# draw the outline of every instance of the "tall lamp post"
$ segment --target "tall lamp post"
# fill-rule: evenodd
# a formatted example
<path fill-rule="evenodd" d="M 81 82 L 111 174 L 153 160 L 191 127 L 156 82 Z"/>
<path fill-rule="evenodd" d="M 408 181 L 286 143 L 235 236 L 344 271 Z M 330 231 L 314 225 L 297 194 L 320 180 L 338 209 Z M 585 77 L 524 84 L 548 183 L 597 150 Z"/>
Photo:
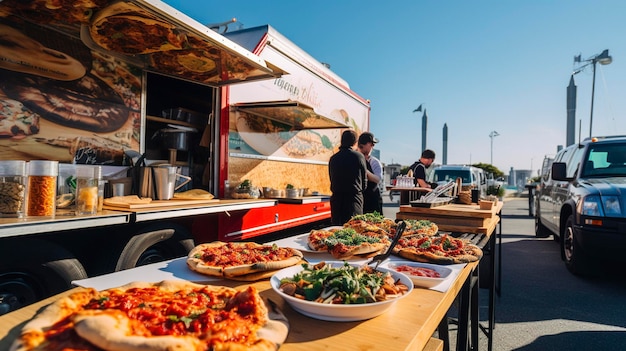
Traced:
<path fill-rule="evenodd" d="M 593 56 L 583 61 L 580 55 L 574 56 L 574 62 L 577 63 L 585 62 L 586 63 L 579 67 L 572 74 L 576 74 L 582 71 L 587 65 L 592 65 L 593 69 L 592 88 L 591 102 L 590 117 L 589 138 L 592 134 L 593 113 L 594 105 L 595 81 L 596 71 L 596 64 L 599 63 L 603 65 L 607 65 L 612 62 L 612 58 L 609 54 L 609 50 L 606 49 L 601 53 Z"/>
<path fill-rule="evenodd" d="M 489 135 L 489 136 L 491 140 L 491 157 L 490 164 L 493 165 L 493 139 L 498 136 L 499 136 L 499 133 L 496 131 L 491 131 Z"/>

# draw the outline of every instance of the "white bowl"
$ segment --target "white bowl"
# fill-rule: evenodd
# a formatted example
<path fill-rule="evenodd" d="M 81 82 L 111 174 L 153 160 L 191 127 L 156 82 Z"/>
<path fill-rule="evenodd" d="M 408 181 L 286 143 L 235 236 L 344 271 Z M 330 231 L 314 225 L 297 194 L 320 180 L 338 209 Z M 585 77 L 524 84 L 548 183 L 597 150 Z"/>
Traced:
<path fill-rule="evenodd" d="M 440 277 L 436 278 L 432 277 L 427 277 L 415 275 L 410 274 L 406 272 L 401 272 L 409 277 L 413 283 L 415 287 L 431 288 L 441 283 L 452 273 L 452 269 L 440 265 L 416 262 L 408 261 L 404 261 L 400 262 L 396 261 L 397 262 L 391 262 L 387 265 L 391 270 L 396 271 L 396 267 L 403 265 L 414 267 L 428 268 L 433 270 L 439 273 Z"/>
<path fill-rule="evenodd" d="M 273 289 L 295 310 L 304 315 L 317 319 L 329 321 L 339 321 L 344 322 L 366 320 L 377 316 L 385 312 L 399 300 L 410 294 L 413 289 L 413 284 L 411 280 L 408 276 L 387 268 L 379 267 L 378 270 L 382 272 L 390 272 L 395 279 L 408 287 L 408 291 L 401 296 L 380 302 L 361 304 L 342 305 L 334 304 L 326 304 L 299 299 L 286 294 L 279 289 L 281 278 L 290 278 L 304 269 L 301 265 L 297 265 L 280 270 L 271 277 L 270 282 Z M 332 267 L 340 267 L 344 262 L 327 262 L 327 264 L 332 264 Z"/>

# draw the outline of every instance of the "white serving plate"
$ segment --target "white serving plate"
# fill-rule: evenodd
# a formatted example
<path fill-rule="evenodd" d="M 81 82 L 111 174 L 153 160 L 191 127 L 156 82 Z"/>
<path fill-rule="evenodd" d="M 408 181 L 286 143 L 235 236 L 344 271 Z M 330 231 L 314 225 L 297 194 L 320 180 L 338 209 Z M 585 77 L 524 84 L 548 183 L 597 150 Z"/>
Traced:
<path fill-rule="evenodd" d="M 387 264 L 387 267 L 395 272 L 397 266 L 405 265 L 413 267 L 417 267 L 428 268 L 438 272 L 441 276 L 437 278 L 420 276 L 412 275 L 406 272 L 400 272 L 402 273 L 410 278 L 413 283 L 415 287 L 431 288 L 439 284 L 449 277 L 452 272 L 452 269 L 440 265 L 417 262 L 407 261 L 395 261 Z"/>
<path fill-rule="evenodd" d="M 299 299 L 283 293 L 279 288 L 281 279 L 293 277 L 297 273 L 303 270 L 302 265 L 297 265 L 280 270 L 271 277 L 270 282 L 273 289 L 295 310 L 304 315 L 317 319 L 328 321 L 335 321 L 344 322 L 366 320 L 377 316 L 385 312 L 398 301 L 412 292 L 413 288 L 413 284 L 411 280 L 408 276 L 387 268 L 379 267 L 378 270 L 384 272 L 390 272 L 395 279 L 406 285 L 409 289 L 406 293 L 401 296 L 386 301 L 363 304 L 344 305 L 330 304 L 325 304 Z M 339 267 L 344 262 L 326 262 L 334 267 Z M 360 266 L 358 263 L 352 266 Z"/>

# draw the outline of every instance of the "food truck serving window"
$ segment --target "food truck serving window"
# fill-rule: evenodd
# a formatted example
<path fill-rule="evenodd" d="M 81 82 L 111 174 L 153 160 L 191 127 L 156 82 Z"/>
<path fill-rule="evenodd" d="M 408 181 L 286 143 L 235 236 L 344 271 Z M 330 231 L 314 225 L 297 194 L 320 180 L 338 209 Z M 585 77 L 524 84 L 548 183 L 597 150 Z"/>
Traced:
<path fill-rule="evenodd" d="M 58 6 L 49 6 L 49 0 L 5 0 L 0 2 L 0 13 L 9 14 L 24 21 L 50 28 L 80 39 L 91 50 L 103 52 L 134 64 L 145 69 L 163 74 L 212 86 L 219 86 L 247 81 L 277 77 L 284 73 L 280 69 L 233 42 L 159 0 L 141 0 L 113 1 L 105 0 L 83 1 L 65 0 L 58 2 Z"/>
<path fill-rule="evenodd" d="M 266 118 L 292 126 L 294 130 L 315 129 L 348 128 L 346 124 L 321 115 L 315 112 L 313 108 L 301 103 L 293 101 L 276 101 L 272 102 L 240 103 L 234 105 L 235 109 L 250 114 Z"/>

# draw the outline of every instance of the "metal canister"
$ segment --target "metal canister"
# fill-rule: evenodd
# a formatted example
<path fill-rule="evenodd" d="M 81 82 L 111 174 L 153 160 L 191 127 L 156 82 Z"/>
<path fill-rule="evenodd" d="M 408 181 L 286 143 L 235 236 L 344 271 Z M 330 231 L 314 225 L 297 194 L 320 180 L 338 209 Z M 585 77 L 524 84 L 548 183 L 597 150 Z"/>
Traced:
<path fill-rule="evenodd" d="M 0 217 L 22 218 L 25 214 L 27 177 L 26 168 L 26 162 L 19 160 L 4 160 L 0 162 Z"/>

